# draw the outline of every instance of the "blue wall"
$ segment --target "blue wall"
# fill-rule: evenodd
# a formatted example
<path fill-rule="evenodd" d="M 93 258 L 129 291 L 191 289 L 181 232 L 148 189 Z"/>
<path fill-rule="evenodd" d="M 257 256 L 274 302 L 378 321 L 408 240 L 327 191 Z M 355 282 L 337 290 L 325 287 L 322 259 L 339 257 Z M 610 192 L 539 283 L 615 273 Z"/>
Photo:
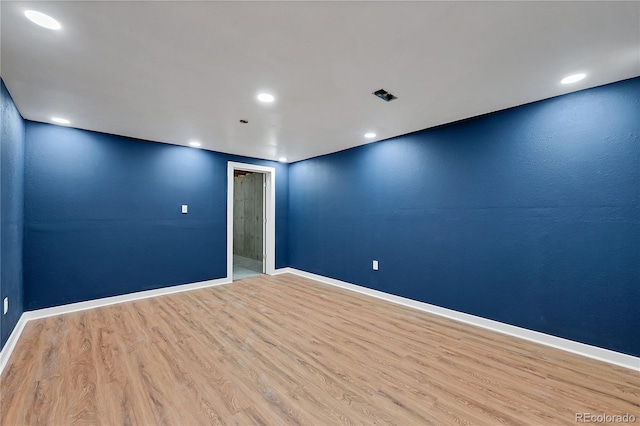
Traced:
<path fill-rule="evenodd" d="M 28 121 L 26 127 L 25 238 L 24 252 L 25 272 L 25 309 L 29 310 L 181 284 L 226 277 L 226 214 L 227 160 L 239 161 L 276 167 L 276 267 L 287 267 L 287 238 L 288 182 L 286 165 L 179 146 L 142 141 L 123 137 Z M 189 204 L 189 214 L 181 214 L 181 204 Z"/>
<path fill-rule="evenodd" d="M 292 267 L 425 302 L 629 354 L 640 356 L 640 119 L 640 77 L 427 130 L 293 164 L 290 168 L 289 260 Z M 380 260 L 380 271 L 372 271 L 372 259 Z"/>
<path fill-rule="evenodd" d="M 3 82 L 0 78 L 0 103 L 1 110 L 0 125 L 1 129 L 0 140 L 0 185 L 1 189 L 0 208 L 0 348 L 4 346 L 10 334 L 23 311 L 23 230 L 24 208 L 24 162 L 25 128 L 24 122 Z M 9 297 L 9 310 L 6 315 L 2 315 L 2 301 L 5 297 Z"/>
<path fill-rule="evenodd" d="M 296 163 L 290 166 L 264 161 L 26 121 L 26 152 L 24 158 L 25 125 L 2 84 L 2 252 L 0 293 L 12 298 L 12 310 L 1 322 L 3 345 L 22 311 L 21 248 L 24 207 L 24 307 L 28 310 L 226 276 L 226 162 L 231 160 L 277 167 L 276 267 L 290 266 L 395 294 L 640 357 L 639 311 L 640 301 L 640 77 Z M 380 260 L 380 271 L 371 271 L 372 259 Z M 180 204 L 189 204 L 189 215 L 180 214 Z"/>

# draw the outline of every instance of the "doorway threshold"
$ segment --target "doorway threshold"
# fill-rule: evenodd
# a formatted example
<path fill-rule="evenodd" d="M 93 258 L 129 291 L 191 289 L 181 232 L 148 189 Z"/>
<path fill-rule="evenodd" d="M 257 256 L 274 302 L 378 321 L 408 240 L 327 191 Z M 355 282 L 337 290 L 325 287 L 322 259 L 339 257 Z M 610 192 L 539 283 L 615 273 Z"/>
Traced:
<path fill-rule="evenodd" d="M 262 262 L 258 260 L 250 259 L 242 256 L 234 255 L 233 258 L 233 279 L 234 281 L 262 274 Z"/>

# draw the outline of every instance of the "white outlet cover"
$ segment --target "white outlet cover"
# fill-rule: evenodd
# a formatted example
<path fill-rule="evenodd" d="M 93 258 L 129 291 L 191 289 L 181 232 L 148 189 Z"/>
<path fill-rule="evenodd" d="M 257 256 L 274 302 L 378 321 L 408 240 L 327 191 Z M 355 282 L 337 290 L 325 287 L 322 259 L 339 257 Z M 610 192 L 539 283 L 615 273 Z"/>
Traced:
<path fill-rule="evenodd" d="M 377 260 L 373 260 L 373 270 L 378 270 L 379 266 L 378 262 Z"/>
<path fill-rule="evenodd" d="M 3 314 L 6 314 L 8 311 L 8 297 L 5 297 L 3 301 Z"/>
<path fill-rule="evenodd" d="M 182 205 L 182 212 L 183 214 L 187 214 L 188 212 L 188 205 Z"/>

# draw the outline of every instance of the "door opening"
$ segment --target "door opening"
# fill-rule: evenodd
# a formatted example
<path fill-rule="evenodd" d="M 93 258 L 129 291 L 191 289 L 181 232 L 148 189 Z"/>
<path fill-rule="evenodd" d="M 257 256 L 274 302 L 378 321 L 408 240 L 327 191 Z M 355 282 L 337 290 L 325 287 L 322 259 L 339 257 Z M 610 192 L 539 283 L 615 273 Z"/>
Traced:
<path fill-rule="evenodd" d="M 264 173 L 239 170 L 234 170 L 233 182 L 233 281 L 265 273 L 264 263 L 265 251 L 264 239 L 265 211 L 264 205 L 265 177 Z"/>
<path fill-rule="evenodd" d="M 227 280 L 235 280 L 262 273 L 272 275 L 275 271 L 275 168 L 229 161 L 228 165 L 227 214 Z"/>

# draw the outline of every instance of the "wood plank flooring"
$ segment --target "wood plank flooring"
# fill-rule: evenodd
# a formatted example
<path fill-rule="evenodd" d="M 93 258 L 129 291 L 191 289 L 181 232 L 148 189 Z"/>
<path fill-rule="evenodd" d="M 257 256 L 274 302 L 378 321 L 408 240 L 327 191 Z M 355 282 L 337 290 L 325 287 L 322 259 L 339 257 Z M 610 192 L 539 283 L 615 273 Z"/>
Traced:
<path fill-rule="evenodd" d="M 88 424 L 117 425 L 183 425 L 386 424 L 409 425 L 575 424 L 575 413 L 633 414 L 640 424 L 640 373 L 481 329 L 291 275 L 252 277 L 232 284 L 142 300 L 28 322 L 1 378 L 1 425 L 55 425 Z"/>

